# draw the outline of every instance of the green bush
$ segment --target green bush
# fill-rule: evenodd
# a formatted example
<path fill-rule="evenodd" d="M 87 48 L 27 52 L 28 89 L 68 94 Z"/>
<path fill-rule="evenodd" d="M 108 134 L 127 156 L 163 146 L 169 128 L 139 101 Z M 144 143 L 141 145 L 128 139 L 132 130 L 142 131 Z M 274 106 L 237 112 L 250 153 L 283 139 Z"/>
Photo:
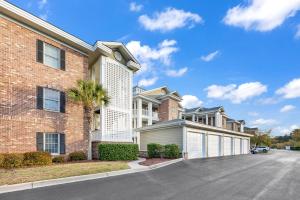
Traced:
<path fill-rule="evenodd" d="M 300 151 L 300 147 L 290 147 L 290 150 Z"/>
<path fill-rule="evenodd" d="M 76 151 L 69 154 L 69 160 L 72 161 L 76 161 L 85 160 L 87 159 L 86 154 L 82 151 Z"/>
<path fill-rule="evenodd" d="M 3 154 L 3 160 L 2 167 L 7 169 L 18 168 L 23 166 L 23 154 L 15 153 L 11 153 L 9 154 Z"/>
<path fill-rule="evenodd" d="M 179 158 L 179 155 L 180 153 L 178 145 L 174 144 L 167 144 L 169 145 L 165 145 L 165 150 L 164 154 L 165 158 Z"/>
<path fill-rule="evenodd" d="M 158 144 L 154 143 L 151 143 L 147 145 L 147 149 L 148 157 L 151 158 L 157 158 L 162 157 L 163 151 L 163 145 Z"/>
<path fill-rule="evenodd" d="M 52 158 L 50 154 L 51 153 L 45 152 L 27 152 L 25 153 L 24 154 L 23 165 L 28 166 L 37 166 L 50 165 L 52 162 Z"/>
<path fill-rule="evenodd" d="M 98 146 L 99 156 L 99 160 L 107 160 L 111 161 L 120 160 L 137 160 L 138 152 L 138 145 L 136 144 L 99 144 Z"/>
<path fill-rule="evenodd" d="M 55 156 L 57 157 L 53 157 L 52 162 L 55 163 L 64 163 L 65 161 L 65 157 L 63 156 Z"/>

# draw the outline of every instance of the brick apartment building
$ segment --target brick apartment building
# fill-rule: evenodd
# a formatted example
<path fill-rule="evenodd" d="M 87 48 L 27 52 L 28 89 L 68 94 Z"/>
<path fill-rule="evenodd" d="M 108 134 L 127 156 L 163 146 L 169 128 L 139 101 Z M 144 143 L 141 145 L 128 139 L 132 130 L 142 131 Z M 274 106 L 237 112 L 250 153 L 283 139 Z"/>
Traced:
<path fill-rule="evenodd" d="M 65 92 L 69 88 L 76 86 L 76 80 L 92 78 L 103 84 L 114 103 L 118 92 L 112 85 L 114 80 L 111 76 L 119 76 L 125 66 L 128 79 L 120 79 L 118 84 L 131 86 L 132 73 L 138 70 L 140 66 L 122 43 L 115 43 L 96 42 L 93 46 L 36 17 L 25 11 L 5 1 L 0 1 L 0 119 L 0 153 L 34 151 L 39 150 L 48 151 L 54 154 L 63 154 L 79 150 L 87 150 L 88 129 L 83 108 L 80 104 L 75 104 L 69 101 Z M 117 124 L 109 133 L 118 134 L 119 129 L 127 118 L 131 119 L 131 98 L 121 98 L 128 105 L 122 120 L 115 119 Z M 112 119 L 107 116 L 112 112 L 110 108 L 101 108 L 99 119 L 102 130 L 109 130 L 105 125 Z M 120 132 L 126 132 L 126 138 L 131 138 L 131 126 L 127 125 Z M 131 96 L 131 88 L 123 91 L 124 95 Z M 95 137 L 99 141 L 104 140 L 102 135 Z M 106 75 L 102 76 L 104 68 Z M 106 142 L 110 139 L 106 136 Z M 99 76 L 106 77 L 100 79 Z"/>

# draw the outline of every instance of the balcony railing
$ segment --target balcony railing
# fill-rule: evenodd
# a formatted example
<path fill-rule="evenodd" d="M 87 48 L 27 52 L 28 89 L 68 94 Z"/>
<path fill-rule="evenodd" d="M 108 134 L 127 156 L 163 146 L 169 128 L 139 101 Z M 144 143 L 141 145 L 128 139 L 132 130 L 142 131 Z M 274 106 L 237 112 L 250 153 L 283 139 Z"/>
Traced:
<path fill-rule="evenodd" d="M 101 130 L 95 130 L 94 132 L 93 130 L 91 137 L 92 141 L 104 141 L 121 142 L 131 142 L 132 140 L 132 130 L 124 131 L 110 131 L 105 132 L 105 134 L 102 133 Z"/>

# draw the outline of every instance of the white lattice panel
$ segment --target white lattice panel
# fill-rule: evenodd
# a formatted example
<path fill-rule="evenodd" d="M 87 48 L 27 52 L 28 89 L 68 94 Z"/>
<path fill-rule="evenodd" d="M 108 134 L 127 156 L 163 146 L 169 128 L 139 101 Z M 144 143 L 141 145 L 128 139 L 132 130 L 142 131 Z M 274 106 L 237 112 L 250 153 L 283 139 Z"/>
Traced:
<path fill-rule="evenodd" d="M 132 117 L 132 72 L 125 66 L 109 58 L 103 57 L 102 64 L 102 82 L 103 86 L 107 89 L 110 100 L 110 104 L 106 107 L 103 108 L 102 117 L 103 126 L 102 127 L 102 140 L 107 141 L 132 141 L 132 125 L 131 121 Z"/>

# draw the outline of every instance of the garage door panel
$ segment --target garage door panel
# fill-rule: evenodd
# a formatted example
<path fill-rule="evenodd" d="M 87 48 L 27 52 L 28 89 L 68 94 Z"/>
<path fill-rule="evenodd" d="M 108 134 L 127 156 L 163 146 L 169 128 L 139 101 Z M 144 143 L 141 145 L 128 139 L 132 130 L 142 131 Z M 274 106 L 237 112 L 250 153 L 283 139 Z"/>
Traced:
<path fill-rule="evenodd" d="M 220 136 L 216 135 L 208 135 L 208 157 L 215 157 L 220 156 Z"/>
<path fill-rule="evenodd" d="M 192 132 L 188 132 L 187 135 L 187 143 L 188 157 L 192 159 L 193 158 L 202 158 L 204 155 L 204 150 L 203 152 L 204 146 L 204 134 L 196 133 Z"/>
<path fill-rule="evenodd" d="M 234 141 L 234 154 L 236 155 L 240 155 L 241 153 L 241 139 L 239 138 L 235 138 Z"/>
<path fill-rule="evenodd" d="M 232 155 L 232 138 L 230 137 L 224 137 L 224 155 L 227 156 Z"/>
<path fill-rule="evenodd" d="M 243 154 L 248 154 L 249 150 L 249 140 L 245 139 L 241 140 L 243 141 L 242 145 L 243 144 L 242 146 L 243 150 Z"/>

